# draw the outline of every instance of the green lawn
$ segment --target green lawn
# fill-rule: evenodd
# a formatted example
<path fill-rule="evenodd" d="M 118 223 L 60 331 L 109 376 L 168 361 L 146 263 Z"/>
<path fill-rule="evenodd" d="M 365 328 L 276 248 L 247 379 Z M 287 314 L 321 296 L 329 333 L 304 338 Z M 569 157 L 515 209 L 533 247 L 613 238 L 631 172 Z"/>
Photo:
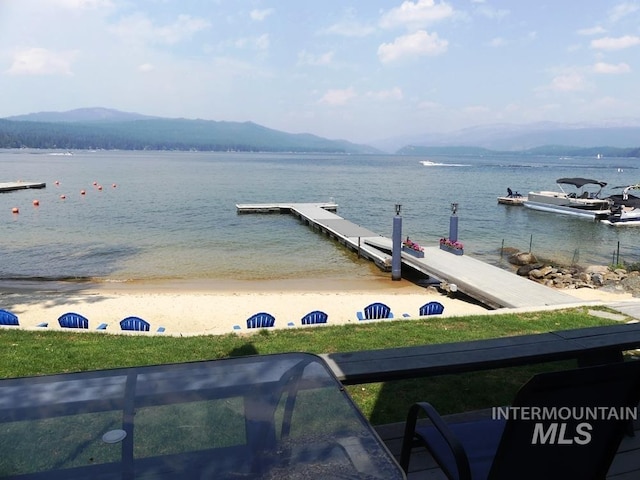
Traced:
<path fill-rule="evenodd" d="M 401 320 L 336 326 L 267 330 L 250 335 L 175 337 L 168 335 L 113 335 L 94 332 L 29 331 L 8 327 L 0 329 L 0 377 L 15 377 L 120 367 L 215 359 L 233 356 L 299 351 L 314 353 L 325 353 L 460 341 L 610 324 L 615 322 L 588 314 L 584 307 L 559 311 L 496 315 L 456 317 L 433 317 L 417 320 Z M 458 412 L 508 403 L 519 386 L 537 371 L 558 367 L 558 365 L 540 365 L 531 367 L 503 369 L 447 376 L 351 386 L 347 390 L 373 425 L 402 421 L 410 404 L 419 400 L 428 400 L 444 413 Z M 561 368 L 571 364 L 563 363 Z"/>

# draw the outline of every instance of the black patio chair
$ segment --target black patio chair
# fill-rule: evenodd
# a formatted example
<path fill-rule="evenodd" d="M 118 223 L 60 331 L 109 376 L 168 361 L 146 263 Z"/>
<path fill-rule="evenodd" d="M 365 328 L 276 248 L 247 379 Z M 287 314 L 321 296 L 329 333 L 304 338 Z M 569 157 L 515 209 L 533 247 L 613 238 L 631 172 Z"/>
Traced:
<path fill-rule="evenodd" d="M 605 479 L 612 461 L 640 401 L 640 361 L 628 361 L 572 370 L 538 374 L 522 387 L 516 396 L 512 406 L 492 410 L 494 414 L 502 412 L 501 419 L 492 418 L 466 422 L 447 424 L 430 404 L 425 402 L 417 403 L 410 408 L 405 429 L 400 462 L 403 469 L 408 472 L 412 447 L 425 445 L 448 479 L 457 480 L 528 480 Z M 417 426 L 418 416 L 423 411 L 433 424 L 426 426 Z"/>

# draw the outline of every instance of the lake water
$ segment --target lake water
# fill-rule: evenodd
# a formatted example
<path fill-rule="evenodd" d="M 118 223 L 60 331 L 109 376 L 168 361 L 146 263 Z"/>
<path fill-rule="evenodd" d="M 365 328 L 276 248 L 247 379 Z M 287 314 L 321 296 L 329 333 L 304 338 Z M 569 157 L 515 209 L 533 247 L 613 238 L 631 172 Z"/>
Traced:
<path fill-rule="evenodd" d="M 109 281 L 181 279 L 219 279 L 354 278 L 381 274 L 374 265 L 306 227 L 289 215 L 237 215 L 237 203 L 320 202 L 335 200 L 340 216 L 390 238 L 395 203 L 402 204 L 403 234 L 425 246 L 437 245 L 439 238 L 448 234 L 451 203 L 459 203 L 459 239 L 465 244 L 465 253 L 494 264 L 502 264 L 499 251 L 502 245 L 523 250 L 567 262 L 610 264 L 620 244 L 620 261 L 640 261 L 639 227 L 616 228 L 586 220 L 497 204 L 496 197 L 506 193 L 507 186 L 524 194 L 530 190 L 555 190 L 557 177 L 586 177 L 608 182 L 604 194 L 620 193 L 608 187 L 638 183 L 637 159 L 527 157 L 521 156 L 434 156 L 430 157 L 177 152 L 77 151 L 67 156 L 53 151 L 0 150 L 0 182 L 21 181 L 47 182 L 46 189 L 18 191 L 0 194 L 0 279 L 30 279 L 91 278 Z M 420 160 L 430 160 L 444 165 L 422 166 Z"/>

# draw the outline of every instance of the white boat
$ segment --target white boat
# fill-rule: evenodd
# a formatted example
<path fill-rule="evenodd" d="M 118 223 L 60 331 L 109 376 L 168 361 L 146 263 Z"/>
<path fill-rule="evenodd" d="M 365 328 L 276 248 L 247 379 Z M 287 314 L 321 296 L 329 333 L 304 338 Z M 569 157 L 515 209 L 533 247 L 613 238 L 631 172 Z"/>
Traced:
<path fill-rule="evenodd" d="M 613 202 L 610 215 L 606 218 L 601 220 L 603 223 L 614 226 L 640 226 L 640 198 L 629 193 L 630 190 L 640 190 L 640 184 L 637 184 L 624 187 L 613 187 L 616 188 L 623 188 L 622 194 L 616 195 L 612 195 L 608 198 Z"/>
<path fill-rule="evenodd" d="M 561 191 L 549 191 L 529 192 L 527 198 L 523 203 L 525 207 L 536 210 L 569 215 L 593 219 L 604 219 L 609 217 L 613 201 L 608 198 L 600 198 L 601 190 L 608 183 L 595 180 L 582 178 L 561 178 L 556 181 Z M 568 185 L 576 187 L 579 191 L 567 193 L 562 187 Z"/>
<path fill-rule="evenodd" d="M 428 160 L 423 160 L 425 161 L 420 161 L 420 162 L 423 166 L 430 167 L 434 166 L 443 167 L 462 167 L 471 166 L 468 164 L 446 163 L 439 163 Z"/>
<path fill-rule="evenodd" d="M 500 196 L 496 198 L 499 204 L 519 206 L 523 205 L 524 201 L 526 201 L 527 197 L 520 194 L 520 193 L 511 191 L 511 188 L 507 188 L 507 196 Z"/>

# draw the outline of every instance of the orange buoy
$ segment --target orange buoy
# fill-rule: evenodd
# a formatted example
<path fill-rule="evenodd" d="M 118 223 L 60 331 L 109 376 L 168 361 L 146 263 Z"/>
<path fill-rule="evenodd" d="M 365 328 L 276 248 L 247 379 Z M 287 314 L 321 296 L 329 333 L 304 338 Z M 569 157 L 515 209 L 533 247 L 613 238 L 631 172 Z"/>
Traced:
<path fill-rule="evenodd" d="M 19 209 L 17 207 L 13 207 L 12 209 L 12 213 L 17 214 L 19 213 Z"/>
<path fill-rule="evenodd" d="M 66 199 L 66 194 L 65 196 L 64 194 L 59 197 L 62 199 Z"/>
<path fill-rule="evenodd" d="M 39 206 L 39 200 L 35 199 L 33 201 L 33 205 L 35 206 Z"/>
<path fill-rule="evenodd" d="M 85 195 L 86 194 L 85 190 L 81 190 L 80 193 L 81 195 Z"/>

